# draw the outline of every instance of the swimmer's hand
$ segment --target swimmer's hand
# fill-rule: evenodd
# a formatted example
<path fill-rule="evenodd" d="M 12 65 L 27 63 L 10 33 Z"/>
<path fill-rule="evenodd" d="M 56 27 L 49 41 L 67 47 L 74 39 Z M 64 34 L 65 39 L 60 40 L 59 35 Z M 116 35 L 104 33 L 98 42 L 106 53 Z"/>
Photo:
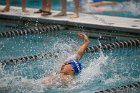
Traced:
<path fill-rule="evenodd" d="M 80 33 L 78 34 L 84 41 L 85 42 L 89 43 L 89 40 L 87 35 L 83 33 Z"/>

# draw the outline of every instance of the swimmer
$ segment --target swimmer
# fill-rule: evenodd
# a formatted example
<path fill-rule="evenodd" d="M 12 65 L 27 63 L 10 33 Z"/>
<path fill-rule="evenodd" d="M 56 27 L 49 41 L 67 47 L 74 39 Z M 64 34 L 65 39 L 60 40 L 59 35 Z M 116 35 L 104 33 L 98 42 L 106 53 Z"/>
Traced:
<path fill-rule="evenodd" d="M 107 11 L 103 8 L 101 8 L 101 6 L 112 5 L 113 6 L 117 4 L 116 2 L 107 1 L 99 0 L 91 0 L 93 1 L 89 3 L 88 5 L 92 10 L 93 8 L 96 12 L 100 12 Z"/>
<path fill-rule="evenodd" d="M 87 36 L 84 34 L 80 33 L 79 35 L 83 40 L 84 43 L 81 45 L 72 59 L 65 61 L 65 62 L 62 66 L 59 72 L 59 73 L 52 75 L 48 77 L 43 78 L 43 80 L 41 80 L 41 83 L 45 85 L 48 85 L 53 84 L 57 82 L 58 82 L 65 85 L 66 84 L 70 83 L 70 82 L 74 77 L 74 76 L 79 74 L 81 72 L 82 68 L 82 66 L 80 62 L 79 61 L 82 57 L 85 52 L 85 51 L 89 44 L 89 40 Z"/>
<path fill-rule="evenodd" d="M 45 77 L 41 79 L 36 80 L 26 79 L 21 80 L 21 83 L 20 81 L 18 82 L 20 85 L 20 82 L 22 86 L 24 86 L 30 89 L 34 89 L 32 88 L 33 86 L 31 85 L 36 84 L 37 84 L 49 89 L 50 88 L 54 87 L 52 86 L 62 87 L 66 87 L 69 83 L 70 85 L 71 81 L 75 78 L 73 77 L 77 75 L 82 71 L 82 66 L 79 60 L 81 59 L 85 52 L 85 51 L 87 48 L 89 44 L 89 40 L 87 36 L 88 35 L 86 35 L 82 33 L 77 34 L 83 39 L 83 43 L 79 48 L 72 58 L 69 59 L 65 61 L 65 62 L 61 67 L 59 72 L 51 75 L 47 77 Z M 4 91 L 6 90 L 4 89 L 9 90 L 13 88 L 9 85 L 7 86 L 0 86 L 0 91 L 4 90 Z M 9 78 L 10 82 L 12 81 Z M 12 80 L 14 80 L 13 78 Z M 15 81 L 17 81 L 16 79 Z"/>
<path fill-rule="evenodd" d="M 6 0 L 6 6 L 2 9 L 0 9 L 0 12 L 9 12 L 10 10 L 10 0 Z M 22 0 L 22 12 L 28 13 L 29 12 L 26 8 L 26 0 Z"/>
<path fill-rule="evenodd" d="M 62 6 L 61 12 L 55 15 L 55 17 L 58 16 L 66 16 L 67 15 L 66 10 L 66 0 L 61 0 Z M 73 18 L 78 18 L 79 16 L 79 0 L 74 0 L 75 7 L 74 12 L 74 14 L 70 17 Z"/>
<path fill-rule="evenodd" d="M 42 8 L 37 11 L 33 12 L 36 13 L 42 13 L 42 16 L 45 16 L 53 14 L 49 11 L 51 11 L 51 4 L 52 0 L 42 0 Z"/>

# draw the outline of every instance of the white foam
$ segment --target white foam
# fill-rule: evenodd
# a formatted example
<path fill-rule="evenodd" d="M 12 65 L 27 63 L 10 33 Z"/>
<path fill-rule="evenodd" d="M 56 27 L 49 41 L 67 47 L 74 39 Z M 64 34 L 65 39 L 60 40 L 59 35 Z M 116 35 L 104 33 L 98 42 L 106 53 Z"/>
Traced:
<path fill-rule="evenodd" d="M 103 82 L 106 84 L 113 83 L 121 80 L 125 80 L 125 77 L 123 78 L 118 75 L 114 75 L 114 77 L 107 79 Z"/>

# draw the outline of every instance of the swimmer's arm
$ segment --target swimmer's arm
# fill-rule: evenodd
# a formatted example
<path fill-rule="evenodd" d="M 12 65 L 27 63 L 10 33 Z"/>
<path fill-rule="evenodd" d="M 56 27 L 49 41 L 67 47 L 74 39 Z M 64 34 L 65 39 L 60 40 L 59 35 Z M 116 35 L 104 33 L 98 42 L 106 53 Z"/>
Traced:
<path fill-rule="evenodd" d="M 65 84 L 66 83 L 67 83 L 73 79 L 71 76 L 64 76 L 62 77 L 58 75 L 54 76 L 50 76 L 45 78 L 40 82 L 45 85 L 49 85 L 57 82 Z"/>
<path fill-rule="evenodd" d="M 76 59 L 79 60 L 81 59 L 87 48 L 90 42 L 87 36 L 87 35 L 80 33 L 79 36 L 85 41 L 83 43 L 79 48 L 76 53 Z"/>
<path fill-rule="evenodd" d="M 48 76 L 50 77 L 46 77 L 42 80 L 41 81 L 42 84 L 48 85 L 53 83 L 54 81 L 55 83 L 54 79 L 55 81 L 55 77 L 53 76 Z"/>

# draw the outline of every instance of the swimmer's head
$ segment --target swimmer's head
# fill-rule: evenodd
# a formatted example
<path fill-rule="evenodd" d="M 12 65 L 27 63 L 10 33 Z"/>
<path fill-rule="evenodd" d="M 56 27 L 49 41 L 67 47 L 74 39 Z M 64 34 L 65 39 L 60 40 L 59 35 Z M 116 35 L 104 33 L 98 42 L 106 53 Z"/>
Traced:
<path fill-rule="evenodd" d="M 80 73 L 82 68 L 81 65 L 81 63 L 77 61 L 73 60 L 68 61 L 70 62 L 65 62 L 64 65 L 62 65 L 61 69 L 61 73 L 64 73 L 66 75 L 76 75 Z"/>

